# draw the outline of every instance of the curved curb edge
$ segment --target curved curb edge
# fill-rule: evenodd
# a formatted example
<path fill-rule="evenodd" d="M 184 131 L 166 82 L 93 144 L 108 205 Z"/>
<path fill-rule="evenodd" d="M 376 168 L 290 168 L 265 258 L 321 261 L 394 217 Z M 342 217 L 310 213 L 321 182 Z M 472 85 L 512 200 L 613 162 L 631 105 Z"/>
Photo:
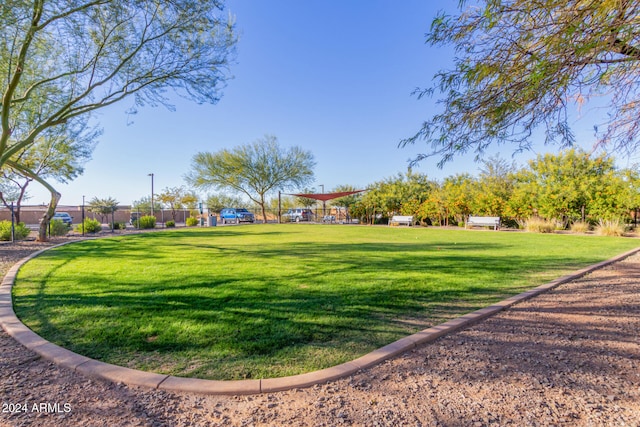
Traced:
<path fill-rule="evenodd" d="M 18 271 L 23 264 L 47 250 L 74 242 L 66 242 L 36 252 L 15 264 L 5 276 L 0 286 L 0 324 L 6 332 L 21 344 L 46 359 L 58 365 L 83 374 L 89 377 L 130 385 L 176 392 L 188 392 L 204 394 L 222 394 L 231 395 L 268 393 L 308 387 L 345 377 L 380 363 L 423 344 L 431 342 L 445 335 L 470 326 L 518 303 L 548 291 L 560 285 L 582 277 L 589 273 L 620 261 L 639 252 L 640 247 L 564 276 L 525 292 L 433 327 L 429 328 L 396 341 L 354 360 L 332 367 L 321 370 L 293 376 L 266 379 L 223 381 L 186 378 L 141 371 L 97 361 L 73 352 L 49 342 L 25 326 L 17 317 L 13 309 L 11 289 Z"/>

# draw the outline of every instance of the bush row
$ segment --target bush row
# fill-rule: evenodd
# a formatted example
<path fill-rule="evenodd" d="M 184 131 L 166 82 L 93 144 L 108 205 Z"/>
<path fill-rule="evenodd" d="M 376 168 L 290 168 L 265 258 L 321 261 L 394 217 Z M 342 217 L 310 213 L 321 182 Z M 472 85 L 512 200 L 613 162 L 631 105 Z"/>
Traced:
<path fill-rule="evenodd" d="M 49 236 L 65 236 L 72 228 L 61 220 L 55 219 L 50 222 L 49 231 Z M 85 218 L 84 223 L 84 233 L 96 233 L 102 231 L 102 226 L 99 220 L 89 218 Z M 14 234 L 15 240 L 23 240 L 29 235 L 31 231 L 24 222 L 15 223 Z M 11 241 L 11 221 L 7 220 L 0 220 L 0 241 Z M 139 228 L 144 229 L 151 229 L 156 227 L 156 218 L 150 215 L 141 217 L 139 221 Z M 114 230 L 125 230 L 127 225 L 123 222 L 116 222 L 112 224 Z M 194 217 L 188 217 L 186 220 L 186 226 L 194 226 L 198 224 L 198 219 Z M 74 231 L 79 233 L 83 233 L 83 223 L 75 224 Z M 166 228 L 172 228 L 176 226 L 175 221 L 170 220 L 165 223 Z M 137 219 L 134 223 L 134 227 L 138 227 Z"/>
<path fill-rule="evenodd" d="M 624 235 L 626 228 L 625 224 L 618 220 L 600 220 L 597 226 L 592 227 L 589 223 L 580 221 L 571 224 L 570 231 L 576 233 L 586 233 L 593 230 L 596 234 L 606 236 L 620 236 Z M 558 230 L 564 230 L 565 226 L 562 222 L 537 218 L 531 218 L 524 223 L 524 229 L 529 232 L 548 233 L 552 233 Z"/>

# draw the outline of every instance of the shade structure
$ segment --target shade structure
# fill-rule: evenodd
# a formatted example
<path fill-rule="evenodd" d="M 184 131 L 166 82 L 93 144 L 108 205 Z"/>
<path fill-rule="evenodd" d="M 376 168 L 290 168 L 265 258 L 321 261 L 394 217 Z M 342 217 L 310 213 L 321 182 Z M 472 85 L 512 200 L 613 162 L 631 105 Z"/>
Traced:
<path fill-rule="evenodd" d="M 352 191 L 329 193 L 314 193 L 292 194 L 286 194 L 293 196 L 307 198 L 322 201 L 326 201 L 347 196 L 359 193 L 366 191 L 367 190 L 355 190 L 357 191 Z"/>

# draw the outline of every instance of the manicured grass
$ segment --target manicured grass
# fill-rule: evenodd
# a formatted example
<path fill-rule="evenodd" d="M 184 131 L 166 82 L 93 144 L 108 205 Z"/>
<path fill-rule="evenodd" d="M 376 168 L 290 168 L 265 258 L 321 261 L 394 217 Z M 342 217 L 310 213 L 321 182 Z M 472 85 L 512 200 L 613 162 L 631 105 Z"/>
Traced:
<path fill-rule="evenodd" d="M 587 236 L 382 227 L 301 225 L 290 224 L 188 229 L 87 241 L 54 249 L 27 263 L 19 273 L 14 292 L 14 306 L 19 317 L 39 334 L 56 343 L 84 355 L 115 364 L 174 375 L 216 379 L 261 378 L 297 374 L 345 362 L 412 333 L 518 293 L 579 268 L 608 258 L 638 246 L 637 239 Z"/>

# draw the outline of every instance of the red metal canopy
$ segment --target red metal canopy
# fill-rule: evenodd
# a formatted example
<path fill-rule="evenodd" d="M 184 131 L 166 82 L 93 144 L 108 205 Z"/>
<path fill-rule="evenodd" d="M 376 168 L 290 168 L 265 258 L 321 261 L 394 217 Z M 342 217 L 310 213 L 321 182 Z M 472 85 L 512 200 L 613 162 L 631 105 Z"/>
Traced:
<path fill-rule="evenodd" d="M 313 199 L 315 200 L 326 201 L 347 196 L 359 193 L 367 190 L 358 190 L 356 191 L 351 191 L 331 193 L 299 194 L 287 194 L 293 196 Z"/>

